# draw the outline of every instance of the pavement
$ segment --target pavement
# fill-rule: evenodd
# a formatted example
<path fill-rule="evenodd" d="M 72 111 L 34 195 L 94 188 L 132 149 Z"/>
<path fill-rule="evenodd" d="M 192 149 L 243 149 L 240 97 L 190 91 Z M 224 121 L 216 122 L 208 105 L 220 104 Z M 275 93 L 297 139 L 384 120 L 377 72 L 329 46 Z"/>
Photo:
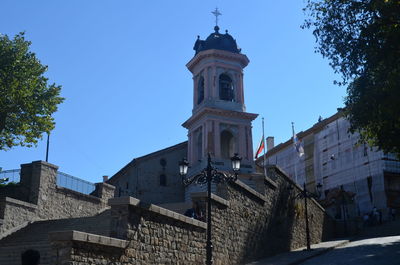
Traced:
<path fill-rule="evenodd" d="M 302 248 L 294 250 L 293 251 L 280 254 L 260 260 L 245 264 L 248 265 L 295 265 L 300 264 L 312 258 L 319 256 L 328 252 L 329 251 L 347 244 L 351 241 L 347 239 L 341 239 L 343 240 L 328 241 L 317 244 L 311 245 L 311 250 L 307 252 L 306 248 Z"/>
<path fill-rule="evenodd" d="M 400 236 L 387 236 L 385 237 L 379 237 L 355 240 L 343 246 L 338 247 L 324 254 L 308 260 L 300 265 L 400 265 Z"/>
<path fill-rule="evenodd" d="M 381 225 L 369 227 L 361 231 L 359 235 L 350 239 L 344 239 L 324 242 L 317 244 L 311 245 L 311 251 L 305 251 L 305 248 L 298 249 L 293 251 L 280 254 L 260 260 L 245 264 L 248 265 L 295 265 L 299 264 L 304 265 L 378 265 L 400 265 L 400 220 L 386 222 Z"/>

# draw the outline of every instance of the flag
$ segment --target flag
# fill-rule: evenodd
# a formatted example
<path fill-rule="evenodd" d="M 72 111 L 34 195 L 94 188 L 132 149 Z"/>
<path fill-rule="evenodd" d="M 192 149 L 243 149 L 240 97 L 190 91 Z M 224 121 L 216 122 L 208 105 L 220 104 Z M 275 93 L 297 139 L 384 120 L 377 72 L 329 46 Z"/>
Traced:
<path fill-rule="evenodd" d="M 294 147 L 300 158 L 301 157 L 304 155 L 304 151 L 301 140 L 298 139 L 296 134 L 294 133 L 293 137 L 293 141 Z"/>
<path fill-rule="evenodd" d="M 259 146 L 255 155 L 255 159 L 259 158 L 258 157 L 264 149 L 264 141 L 262 136 Z"/>

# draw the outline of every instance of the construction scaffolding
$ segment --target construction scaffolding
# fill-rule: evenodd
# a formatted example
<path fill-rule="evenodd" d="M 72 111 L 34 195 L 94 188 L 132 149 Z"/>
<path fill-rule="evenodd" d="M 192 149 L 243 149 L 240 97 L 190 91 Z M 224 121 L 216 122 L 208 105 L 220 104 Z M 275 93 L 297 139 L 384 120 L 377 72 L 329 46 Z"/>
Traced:
<path fill-rule="evenodd" d="M 340 115 L 335 115 L 330 118 L 321 121 L 308 130 L 297 134 L 304 147 L 305 154 L 301 159 L 289 141 L 279 146 L 267 153 L 266 163 L 279 165 L 294 180 L 301 186 L 305 182 L 309 190 L 316 190 L 317 184 L 322 184 L 322 193 L 320 198 L 324 199 L 330 190 L 340 188 L 346 191 L 355 193 L 354 201 L 359 215 L 369 212 L 375 207 L 386 213 L 387 207 L 388 180 L 390 184 L 391 200 L 396 201 L 398 195 L 400 200 L 400 161 L 392 154 L 386 154 L 374 147 L 359 143 L 359 137 L 357 133 L 352 134 L 348 132 L 350 126 L 348 121 Z M 387 176 L 389 171 L 391 177 Z"/>

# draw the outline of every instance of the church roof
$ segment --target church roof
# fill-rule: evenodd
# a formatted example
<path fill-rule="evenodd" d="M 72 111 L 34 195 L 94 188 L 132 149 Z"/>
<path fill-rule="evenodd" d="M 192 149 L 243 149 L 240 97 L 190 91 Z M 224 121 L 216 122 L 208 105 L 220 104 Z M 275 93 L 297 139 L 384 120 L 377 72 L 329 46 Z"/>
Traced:
<path fill-rule="evenodd" d="M 230 34 L 229 35 L 227 29 L 225 34 L 223 34 L 219 33 L 219 28 L 220 27 L 216 26 L 214 28 L 215 32 L 211 33 L 207 38 L 206 40 L 200 40 L 200 39 L 199 35 L 194 45 L 194 49 L 196 54 L 202 51 L 208 50 L 212 49 L 223 50 L 235 53 L 239 53 L 242 51 L 241 50 L 237 45 L 236 41 Z"/>
<path fill-rule="evenodd" d="M 153 158 L 153 157 L 179 149 L 187 148 L 188 142 L 189 141 L 185 141 L 175 145 L 150 153 L 140 157 L 135 158 L 121 169 L 108 180 L 107 183 L 112 184 L 114 184 L 120 176 L 122 176 L 125 171 L 136 164 L 136 163 L 141 162 L 145 160 Z"/>

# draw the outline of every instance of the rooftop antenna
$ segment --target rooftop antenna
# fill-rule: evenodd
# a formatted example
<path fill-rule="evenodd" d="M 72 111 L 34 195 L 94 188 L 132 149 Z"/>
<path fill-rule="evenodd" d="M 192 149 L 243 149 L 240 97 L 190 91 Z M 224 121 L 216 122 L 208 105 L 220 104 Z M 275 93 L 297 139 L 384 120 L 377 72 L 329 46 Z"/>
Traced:
<path fill-rule="evenodd" d="M 212 12 L 211 12 L 215 17 L 216 28 L 217 26 L 218 28 L 218 16 L 222 15 L 219 11 L 217 7 L 216 7 L 214 11 Z"/>

